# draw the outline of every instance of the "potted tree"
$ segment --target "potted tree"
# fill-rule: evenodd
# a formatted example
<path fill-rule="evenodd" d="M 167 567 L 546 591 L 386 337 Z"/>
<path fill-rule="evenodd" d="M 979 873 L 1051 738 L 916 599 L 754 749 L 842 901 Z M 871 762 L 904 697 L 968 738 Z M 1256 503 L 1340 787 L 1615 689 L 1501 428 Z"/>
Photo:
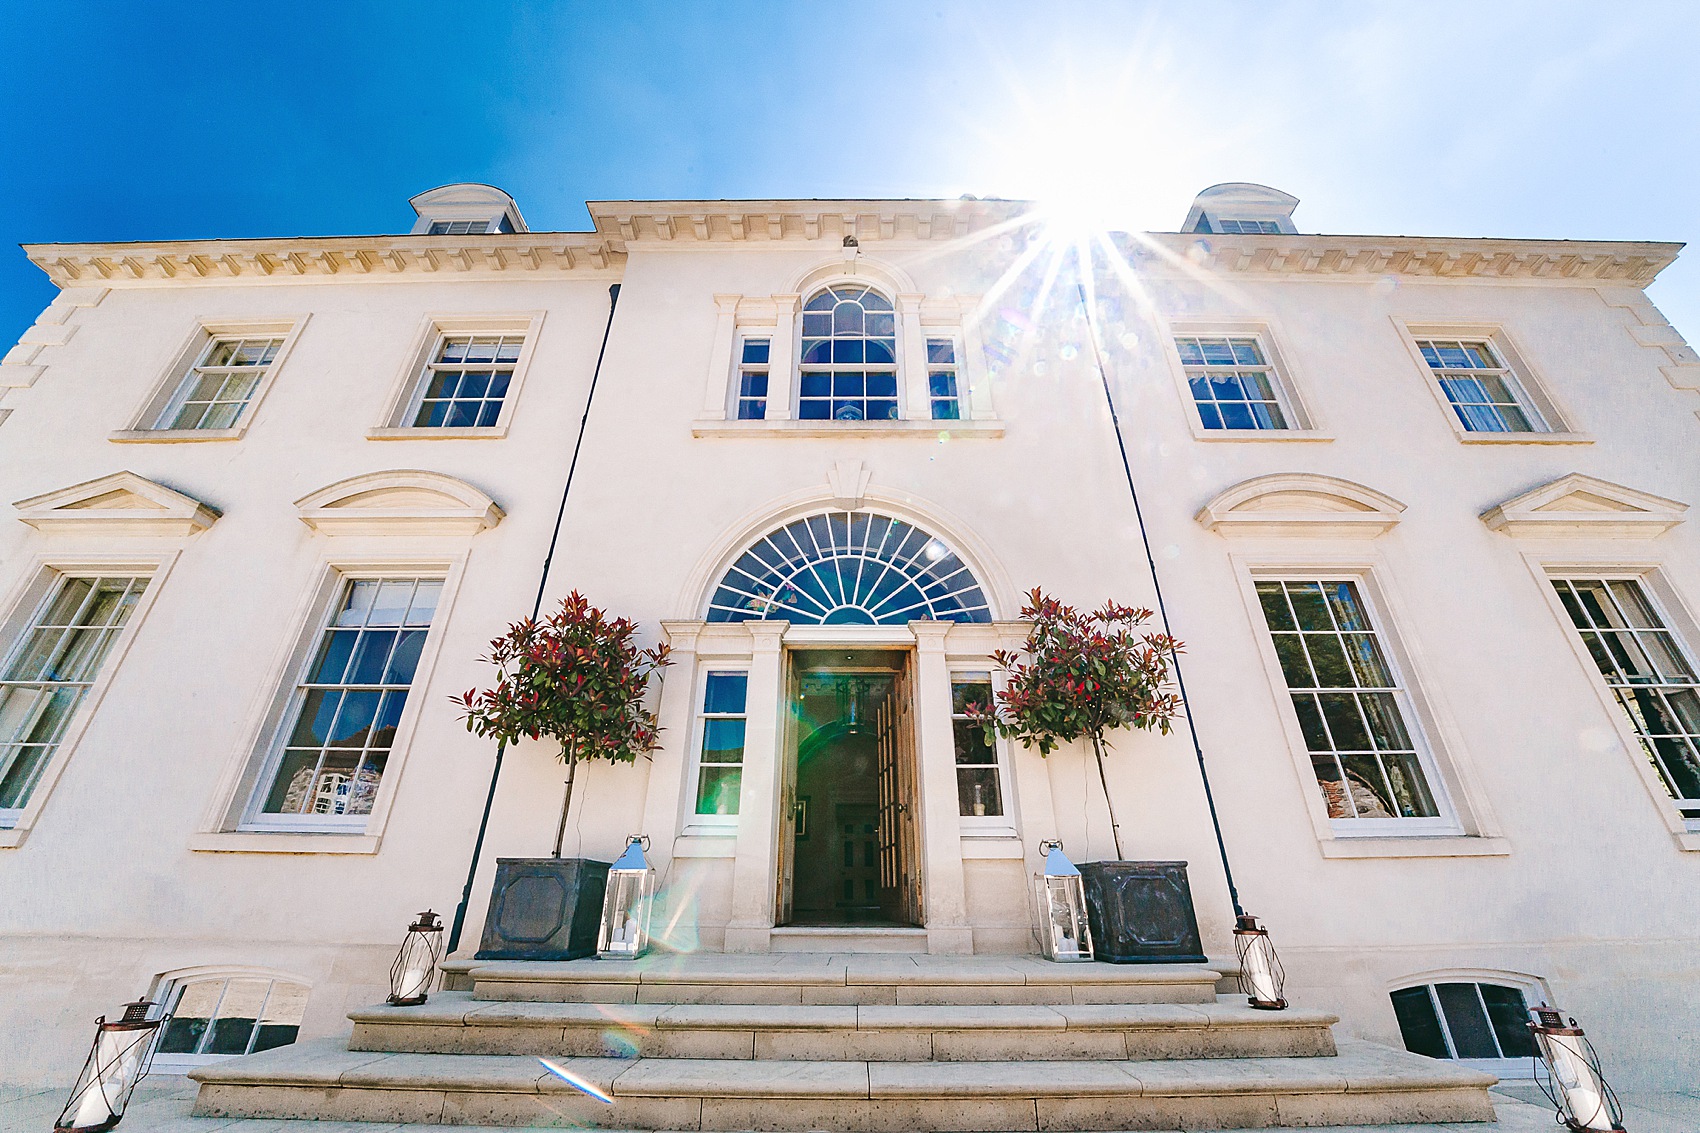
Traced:
<path fill-rule="evenodd" d="M 1006 685 L 990 705 L 974 705 L 969 710 L 988 730 L 1015 739 L 1047 756 L 1061 744 L 1087 739 L 1095 759 L 1109 815 L 1116 860 L 1080 863 L 1097 958 L 1113 962 L 1204 962 L 1184 862 L 1124 861 L 1119 823 L 1104 767 L 1109 734 L 1125 727 L 1169 733 L 1182 704 L 1169 682 L 1171 654 L 1182 646 L 1168 635 L 1143 630 L 1153 611 L 1109 602 L 1090 613 L 1062 603 L 1034 588 L 1020 614 L 1030 625 L 1021 653 L 998 651 L 993 659 L 1007 674 Z"/>
<path fill-rule="evenodd" d="M 457 696 L 469 732 L 509 745 L 523 738 L 556 740 L 567 768 L 563 801 L 551 858 L 500 858 L 478 959 L 571 959 L 593 954 L 610 863 L 588 859 L 561 857 L 578 763 L 589 760 L 629 762 L 657 747 L 660 730 L 654 715 L 642 705 L 651 677 L 669 662 L 666 644 L 640 650 L 636 641 L 636 624 L 625 618 L 610 618 L 575 590 L 548 618 L 518 620 L 492 642 L 487 660 L 499 670 L 495 686 Z"/>

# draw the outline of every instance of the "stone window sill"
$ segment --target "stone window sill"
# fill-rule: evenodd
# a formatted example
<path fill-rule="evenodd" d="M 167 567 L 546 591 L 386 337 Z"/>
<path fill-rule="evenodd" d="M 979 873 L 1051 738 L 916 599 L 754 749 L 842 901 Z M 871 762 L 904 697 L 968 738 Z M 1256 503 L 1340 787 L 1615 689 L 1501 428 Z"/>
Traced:
<path fill-rule="evenodd" d="M 1333 442 L 1334 436 L 1317 430 L 1279 429 L 1230 429 L 1212 430 L 1194 427 L 1194 439 L 1207 442 Z"/>
<path fill-rule="evenodd" d="M 22 845 L 29 833 L 28 828 L 7 827 L 0 829 L 0 849 L 7 848 L 14 848 Z"/>
<path fill-rule="evenodd" d="M 692 437 L 843 438 L 902 438 L 934 440 L 943 435 L 956 439 L 995 439 L 1004 436 L 1004 424 L 997 420 L 909 420 L 874 422 L 845 422 L 789 419 L 785 420 L 715 420 L 693 422 Z"/>
<path fill-rule="evenodd" d="M 1500 433 L 1459 431 L 1458 435 L 1460 442 L 1468 444 L 1522 444 L 1577 445 L 1594 443 L 1594 438 L 1588 434 L 1569 432 L 1534 432 Z"/>
<path fill-rule="evenodd" d="M 676 839 L 672 851 L 672 857 L 707 858 L 731 858 L 736 856 L 736 829 L 729 829 L 723 833 L 694 833 L 683 835 Z"/>
<path fill-rule="evenodd" d="M 231 441 L 240 439 L 245 430 L 241 428 L 225 429 L 170 429 L 117 431 L 109 435 L 109 441 L 116 443 L 178 443 Z"/>
<path fill-rule="evenodd" d="M 1700 852 L 1700 831 L 1674 832 L 1673 837 L 1679 849 L 1685 852 Z"/>
<path fill-rule="evenodd" d="M 486 427 L 395 427 L 375 428 L 367 431 L 366 436 L 368 440 L 451 440 L 474 439 L 501 439 L 507 435 L 507 425 L 497 425 Z"/>
<path fill-rule="evenodd" d="M 1018 836 L 1008 832 L 974 831 L 964 829 L 961 833 L 961 854 L 964 860 L 977 859 L 1022 859 L 1025 855 L 1023 846 Z"/>
<path fill-rule="evenodd" d="M 1396 837 L 1352 837 L 1328 839 L 1319 843 L 1323 857 L 1343 859 L 1467 857 L 1508 856 L 1511 852 L 1510 841 L 1504 838 L 1445 835 L 1433 836 L 1411 835 Z"/>
<path fill-rule="evenodd" d="M 202 852 L 237 852 L 293 854 L 374 854 L 379 850 L 380 837 L 369 834 L 234 831 L 195 834 L 188 839 L 188 850 Z"/>

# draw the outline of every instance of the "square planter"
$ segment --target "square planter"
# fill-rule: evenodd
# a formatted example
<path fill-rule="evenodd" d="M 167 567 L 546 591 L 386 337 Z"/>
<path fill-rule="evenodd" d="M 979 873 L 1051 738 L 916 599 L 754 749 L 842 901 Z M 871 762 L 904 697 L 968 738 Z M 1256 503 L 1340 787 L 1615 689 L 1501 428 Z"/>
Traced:
<path fill-rule="evenodd" d="M 1205 963 L 1184 861 L 1099 861 L 1080 864 L 1096 960 L 1114 963 Z"/>
<path fill-rule="evenodd" d="M 580 858 L 498 859 L 492 896 L 479 951 L 474 956 L 481 960 L 571 960 L 595 954 L 610 863 Z"/>

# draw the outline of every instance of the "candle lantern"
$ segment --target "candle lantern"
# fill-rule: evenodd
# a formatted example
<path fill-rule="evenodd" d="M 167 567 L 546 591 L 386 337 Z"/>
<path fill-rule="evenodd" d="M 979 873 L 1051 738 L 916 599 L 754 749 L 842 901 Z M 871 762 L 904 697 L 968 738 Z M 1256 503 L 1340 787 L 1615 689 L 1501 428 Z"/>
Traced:
<path fill-rule="evenodd" d="M 635 959 L 647 951 L 653 874 L 644 852 L 649 842 L 648 836 L 630 836 L 625 851 L 609 870 L 603 912 L 599 931 L 598 957 L 605 959 Z"/>
<path fill-rule="evenodd" d="M 442 955 L 443 943 L 443 922 L 432 910 L 418 913 L 416 921 L 408 926 L 407 933 L 390 970 L 390 991 L 387 1002 L 393 1006 L 417 1006 L 426 1003 Z"/>
<path fill-rule="evenodd" d="M 1079 869 L 1064 855 L 1062 841 L 1041 841 L 1040 852 L 1046 855 L 1044 871 L 1035 878 L 1041 921 L 1040 937 L 1044 955 L 1055 962 L 1088 962 L 1095 958 L 1087 914 L 1083 882 Z"/>
<path fill-rule="evenodd" d="M 1597 1053 L 1573 1018 L 1567 1022 L 1559 1011 L 1543 1006 L 1535 1009 L 1536 1021 L 1529 1024 L 1537 1046 L 1539 1066 L 1545 1074 L 1537 1074 L 1537 1080 L 1558 1111 L 1558 1118 L 1569 1130 L 1623 1133 L 1621 1109 L 1613 1092 L 1603 1077 Z"/>
<path fill-rule="evenodd" d="M 151 1063 L 155 1034 L 169 1016 L 149 1019 L 152 1003 L 142 1000 L 126 1004 L 122 1018 L 111 1023 L 103 1016 L 98 1019 L 95 1039 L 76 1083 L 54 1126 L 56 1133 L 99 1133 L 117 1126 L 138 1082 L 145 1076 Z"/>
<path fill-rule="evenodd" d="M 1247 995 L 1250 1007 L 1267 1010 L 1281 1010 L 1289 1004 L 1284 997 L 1284 970 L 1270 941 L 1268 931 L 1259 925 L 1255 917 L 1242 913 L 1237 919 L 1234 935 L 1240 968 L 1239 989 Z"/>

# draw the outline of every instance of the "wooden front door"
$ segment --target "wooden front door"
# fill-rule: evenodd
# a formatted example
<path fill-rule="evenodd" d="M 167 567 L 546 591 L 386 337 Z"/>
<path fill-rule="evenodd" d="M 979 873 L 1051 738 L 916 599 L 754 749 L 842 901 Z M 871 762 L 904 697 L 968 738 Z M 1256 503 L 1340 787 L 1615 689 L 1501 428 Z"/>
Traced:
<path fill-rule="evenodd" d="M 876 709 L 878 797 L 878 846 L 883 909 L 889 920 L 916 925 L 922 924 L 922 903 L 916 806 L 916 753 L 912 723 L 909 670 L 906 666 L 897 676 L 889 692 Z"/>

